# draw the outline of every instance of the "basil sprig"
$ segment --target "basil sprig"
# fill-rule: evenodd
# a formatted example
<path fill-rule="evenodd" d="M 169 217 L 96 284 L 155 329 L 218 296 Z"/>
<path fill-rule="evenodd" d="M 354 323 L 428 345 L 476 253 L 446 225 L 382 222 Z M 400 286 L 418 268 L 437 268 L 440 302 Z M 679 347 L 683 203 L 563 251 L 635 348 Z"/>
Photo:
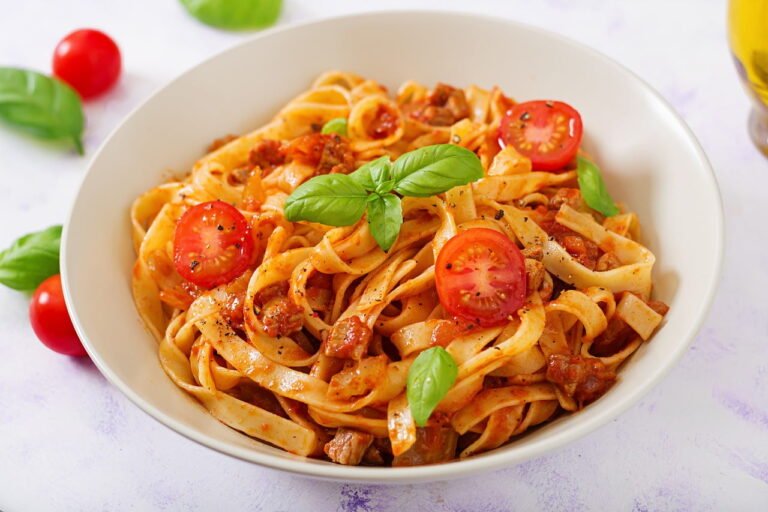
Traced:
<path fill-rule="evenodd" d="M 344 118 L 334 118 L 325 123 L 321 130 L 321 134 L 337 134 L 343 136 L 347 136 L 347 120 Z"/>
<path fill-rule="evenodd" d="M 445 396 L 453 385 L 458 375 L 458 367 L 450 354 L 441 347 L 437 346 L 425 350 L 419 354 L 410 367 L 407 380 L 407 398 L 415 424 L 421 427 L 425 426 L 434 409 Z"/>
<path fill-rule="evenodd" d="M 396 240 L 403 220 L 400 196 L 428 197 L 477 180 L 483 177 L 483 169 L 479 159 L 472 151 L 459 146 L 444 144 L 420 148 L 402 155 L 392 164 L 388 156 L 383 156 L 364 165 L 350 175 L 338 174 L 316 176 L 298 187 L 286 200 L 284 211 L 287 221 L 311 221 L 333 226 L 346 226 L 356 223 L 367 209 L 372 236 L 383 250 L 388 251 Z"/>
<path fill-rule="evenodd" d="M 28 234 L 18 239 L 7 249 L 0 253 L 0 283 L 13 289 L 23 291 L 32 291 L 43 281 L 52 275 L 59 273 L 59 255 L 62 227 L 57 225 L 38 232 Z"/>
<path fill-rule="evenodd" d="M 343 174 L 328 174 L 315 177 L 297 188 L 286 200 L 285 209 L 286 218 L 291 221 L 304 220 L 335 226 L 346 226 L 354 224 L 362 217 L 367 205 L 368 194 L 364 188 L 354 180 Z"/>
<path fill-rule="evenodd" d="M 582 196 L 589 207 L 599 212 L 608 217 L 618 214 L 620 211 L 609 194 L 599 169 L 594 163 L 584 158 L 579 156 L 577 160 L 578 164 L 577 169 L 577 177 Z"/>
<path fill-rule="evenodd" d="M 180 0 L 182 4 L 190 14 L 205 24 L 222 29 L 235 30 L 240 30 L 260 28 L 270 26 L 278 19 L 282 6 L 282 0 Z"/>
<path fill-rule="evenodd" d="M 33 71 L 18 68 L 0 67 L 0 119 L 38 137 L 49 139 L 71 138 L 78 152 L 83 155 L 83 147 L 81 139 L 84 126 L 84 117 L 80 97 L 70 86 L 59 80 Z"/>

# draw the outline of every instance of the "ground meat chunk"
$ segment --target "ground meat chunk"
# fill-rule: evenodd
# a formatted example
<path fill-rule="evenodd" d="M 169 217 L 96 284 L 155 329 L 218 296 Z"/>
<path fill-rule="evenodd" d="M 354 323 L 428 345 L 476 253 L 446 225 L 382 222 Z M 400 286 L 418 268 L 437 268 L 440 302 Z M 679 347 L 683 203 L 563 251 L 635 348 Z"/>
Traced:
<path fill-rule="evenodd" d="M 455 458 L 458 435 L 454 429 L 449 425 L 445 426 L 429 426 L 416 429 L 416 441 L 407 451 L 395 457 L 391 466 L 411 466 L 441 463 Z"/>
<path fill-rule="evenodd" d="M 337 134 L 328 134 L 314 133 L 297 138 L 291 142 L 286 150 L 288 158 L 304 164 L 316 167 L 319 174 L 327 174 L 334 170 L 334 172 L 346 171 L 345 174 L 355 170 L 355 156 L 349 145 L 348 141 Z"/>
<path fill-rule="evenodd" d="M 599 335 L 594 341 L 590 348 L 590 353 L 595 356 L 600 357 L 609 357 L 623 350 L 637 335 L 633 329 L 622 319 L 615 314 L 609 321 L 604 332 Z M 654 311 L 663 316 L 668 312 L 669 308 L 666 304 L 660 301 L 651 300 L 646 302 Z"/>
<path fill-rule="evenodd" d="M 423 121 L 433 126 L 451 126 L 454 122 L 453 115 L 448 108 L 429 105 L 422 110 L 420 116 Z"/>
<path fill-rule="evenodd" d="M 345 465 L 359 465 L 374 439 L 374 435 L 340 427 L 337 431 L 333 439 L 324 446 L 324 452 L 333 462 Z"/>
<path fill-rule="evenodd" d="M 368 128 L 369 134 L 373 139 L 383 139 L 391 136 L 398 129 L 398 119 L 397 115 L 384 105 L 380 105 L 377 110 L 376 115 Z"/>
<path fill-rule="evenodd" d="M 653 300 L 648 300 L 646 302 L 650 308 L 654 310 L 654 311 L 664 317 L 668 312 L 670 308 L 667 304 L 661 301 Z"/>
<path fill-rule="evenodd" d="M 597 262 L 596 267 L 596 271 L 605 271 L 614 269 L 620 267 L 621 263 L 617 257 L 613 252 L 607 252 L 600 257 Z"/>
<path fill-rule="evenodd" d="M 549 208 L 556 211 L 559 210 L 562 205 L 565 204 L 578 211 L 584 211 L 586 206 L 583 200 L 579 189 L 563 187 L 557 190 L 549 200 Z"/>
<path fill-rule="evenodd" d="M 285 163 L 286 159 L 286 154 L 284 146 L 282 142 L 276 140 L 264 139 L 256 143 L 249 153 L 249 161 L 251 165 L 260 167 L 262 170 L 262 176 L 266 176 L 276 167 Z"/>
<path fill-rule="evenodd" d="M 592 402 L 604 394 L 616 379 L 615 373 L 607 368 L 599 359 L 574 355 L 551 354 L 548 359 L 546 374 L 547 380 L 559 386 L 561 390 L 578 401 L 581 405 Z"/>
<path fill-rule="evenodd" d="M 464 91 L 442 83 L 438 83 L 428 98 L 429 105 L 446 108 L 453 118 L 454 123 L 469 116 L 469 106 L 465 96 Z"/>
<path fill-rule="evenodd" d="M 243 330 L 244 318 L 243 304 L 245 300 L 246 289 L 238 290 L 228 290 L 227 295 L 227 299 L 224 303 L 222 309 L 222 315 L 228 322 L 233 329 L 238 330 Z"/>
<path fill-rule="evenodd" d="M 598 246 L 593 242 L 559 223 L 555 221 L 557 211 L 548 209 L 540 205 L 535 211 L 535 220 L 539 226 L 543 229 L 574 258 L 581 264 L 590 270 L 594 270 L 597 266 L 597 262 L 601 254 Z"/>
<path fill-rule="evenodd" d="M 332 329 L 326 341 L 324 351 L 327 356 L 339 358 L 359 360 L 367 353 L 369 344 L 372 337 L 372 331 L 366 324 L 362 322 L 358 316 L 351 316 L 338 322 Z"/>
<path fill-rule="evenodd" d="M 470 112 L 469 106 L 463 90 L 455 88 L 446 84 L 438 83 L 427 99 L 426 103 L 422 102 L 410 105 L 405 109 L 411 117 L 430 125 L 435 126 L 450 126 L 460 120 L 468 117 Z"/>
<path fill-rule="evenodd" d="M 266 334 L 273 337 L 286 336 L 300 330 L 303 324 L 303 309 L 292 301 L 288 296 L 288 282 L 283 282 L 271 285 L 260 291 L 254 298 L 254 305 L 255 311 L 263 326 Z"/>
<path fill-rule="evenodd" d="M 382 453 L 375 445 L 371 445 L 366 451 L 362 461 L 363 465 L 376 466 L 382 466 L 386 464 L 386 462 Z"/>
<path fill-rule="evenodd" d="M 334 375 L 330 380 L 327 392 L 328 397 L 335 400 L 348 400 L 354 397 L 364 395 L 377 386 L 386 376 L 388 357 L 382 354 L 378 356 L 365 358 L 356 363 L 346 362 L 348 366 Z"/>
<path fill-rule="evenodd" d="M 609 357 L 623 350 L 635 335 L 631 327 L 619 317 L 614 315 L 609 321 L 604 332 L 599 335 L 594 341 L 590 348 L 590 353 L 595 356 L 600 357 Z"/>

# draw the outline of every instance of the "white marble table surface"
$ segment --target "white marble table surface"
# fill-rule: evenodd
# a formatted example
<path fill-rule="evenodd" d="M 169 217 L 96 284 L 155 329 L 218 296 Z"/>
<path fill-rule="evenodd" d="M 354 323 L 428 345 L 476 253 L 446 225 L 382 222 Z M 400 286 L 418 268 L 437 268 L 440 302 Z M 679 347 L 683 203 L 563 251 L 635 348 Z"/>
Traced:
<path fill-rule="evenodd" d="M 291 511 L 298 510 L 356 512 L 423 510 L 447 511 L 578 510 L 768 510 L 768 250 L 765 203 L 768 198 L 768 162 L 751 145 L 744 130 L 748 104 L 736 78 L 725 42 L 725 0 L 570 0 L 460 1 L 449 0 L 331 1 L 287 0 L 280 24 L 349 12 L 400 7 L 475 11 L 516 19 L 557 31 L 592 46 L 625 64 L 652 84 L 675 106 L 697 134 L 717 171 L 725 207 L 728 244 L 722 282 L 709 318 L 689 352 L 669 376 L 634 408 L 600 430 L 558 452 L 503 471 L 450 482 L 396 487 L 365 486 L 318 482 L 247 464 L 194 444 L 151 419 L 111 386 L 88 361 L 75 361 L 50 352 L 37 342 L 28 324 L 26 296 L 0 288 L 0 509 L 6 512 L 30 510 L 82 511 L 151 510 Z M 90 25 L 106 30 L 121 44 L 126 69 L 118 89 L 87 107 L 86 150 L 90 156 L 121 119 L 160 85 L 209 56 L 244 39 L 248 35 L 219 32 L 192 21 L 175 0 L 0 0 L 0 64 L 47 69 L 56 40 L 72 29 Z M 0 126 L 0 247 L 6 247 L 16 236 L 64 220 L 89 160 L 62 149 L 32 141 Z"/>

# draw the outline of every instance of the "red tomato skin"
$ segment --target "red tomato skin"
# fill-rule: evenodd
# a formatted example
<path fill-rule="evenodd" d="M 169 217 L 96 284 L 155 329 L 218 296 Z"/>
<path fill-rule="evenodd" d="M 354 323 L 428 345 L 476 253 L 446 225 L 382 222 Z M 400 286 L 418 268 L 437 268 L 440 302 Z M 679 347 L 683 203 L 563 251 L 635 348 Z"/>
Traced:
<path fill-rule="evenodd" d="M 84 100 L 98 96 L 112 87 L 116 82 L 121 72 L 122 62 L 120 51 L 116 43 L 107 35 L 100 31 L 92 29 L 80 29 L 69 34 L 58 43 L 54 51 L 53 62 L 53 74 L 74 88 Z"/>
<path fill-rule="evenodd" d="M 57 274 L 48 278 L 40 284 L 34 293 L 29 308 L 29 317 L 32 328 L 38 338 L 45 346 L 54 351 L 61 354 L 80 357 L 88 355 L 80 341 L 72 323 L 64 301 L 60 275 Z"/>
<path fill-rule="evenodd" d="M 174 262 L 176 269 L 183 278 L 202 288 L 210 289 L 233 280 L 247 270 L 252 260 L 255 245 L 250 224 L 240 211 L 233 206 L 223 201 L 212 201 L 195 205 L 184 213 L 177 223 L 174 239 Z M 231 265 L 217 268 L 203 255 L 198 253 L 193 259 L 188 253 L 200 251 L 204 247 L 194 232 L 205 230 L 204 222 L 209 222 L 208 236 L 224 244 L 223 250 L 233 245 L 237 253 Z M 216 227 L 216 222 L 220 222 L 221 230 Z"/>
<path fill-rule="evenodd" d="M 502 148 L 509 144 L 513 145 L 520 153 L 531 159 L 532 167 L 534 171 L 559 171 L 572 161 L 578 151 L 583 135 L 583 123 L 579 112 L 567 103 L 556 101 L 536 100 L 517 104 L 508 110 L 500 123 L 498 137 L 499 143 Z M 535 125 L 543 120 L 536 113 L 546 115 L 548 111 L 559 113 L 569 118 L 569 128 L 570 136 L 559 142 L 560 149 L 545 154 L 538 151 L 523 148 L 513 140 L 512 131 L 515 124 L 522 121 L 522 116 L 527 113 L 532 117 L 531 122 Z"/>
<path fill-rule="evenodd" d="M 472 228 L 450 239 L 442 248 L 435 264 L 435 282 L 440 302 L 447 313 L 467 323 L 487 327 L 505 324 L 510 316 L 524 305 L 527 292 L 527 279 L 525 271 L 525 259 L 516 244 L 505 235 L 497 231 L 486 228 Z M 506 297 L 493 311 L 473 310 L 471 299 L 468 304 L 462 304 L 457 294 L 459 289 L 457 283 L 471 281 L 472 272 L 454 275 L 455 263 L 467 247 L 484 248 L 494 252 L 502 259 L 505 266 L 492 273 L 495 278 L 486 280 L 497 290 L 505 293 Z"/>

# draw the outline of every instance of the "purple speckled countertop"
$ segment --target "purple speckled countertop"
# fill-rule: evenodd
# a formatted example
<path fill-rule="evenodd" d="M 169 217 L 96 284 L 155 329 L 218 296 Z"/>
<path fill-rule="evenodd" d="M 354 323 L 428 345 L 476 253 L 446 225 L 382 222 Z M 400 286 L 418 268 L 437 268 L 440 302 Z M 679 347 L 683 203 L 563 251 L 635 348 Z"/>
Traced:
<path fill-rule="evenodd" d="M 0 289 L 0 326 L 2 333 L 0 368 L 0 510 L 9 511 L 217 510 L 351 512 L 430 510 L 442 512 L 534 510 L 733 511 L 768 510 L 768 264 L 768 232 L 762 207 L 768 198 L 768 162 L 751 146 L 744 128 L 749 104 L 739 85 L 725 43 L 725 0 L 580 0 L 472 0 L 383 0 L 366 2 L 287 0 L 282 23 L 355 11 L 401 7 L 468 10 L 512 18 L 563 33 L 608 54 L 642 76 L 673 104 L 698 135 L 717 172 L 725 204 L 727 244 L 723 281 L 708 320 L 689 352 L 671 374 L 635 407 L 600 430 L 556 453 L 498 472 L 450 482 L 394 487 L 364 486 L 316 482 L 237 461 L 190 442 L 156 422 L 133 405 L 87 361 L 73 361 L 47 351 L 35 340 L 26 318 L 27 298 L 8 289 Z M 126 114 L 163 83 L 207 57 L 248 36 L 211 30 L 187 17 L 177 1 L 7 0 L 0 6 L 0 64 L 47 69 L 55 42 L 70 30 L 89 25 L 107 30 L 122 46 L 126 70 L 118 90 L 87 106 L 86 148 L 89 156 Z M 22 234 L 64 220 L 88 160 L 35 143 L 0 126 L 0 247 Z"/>

